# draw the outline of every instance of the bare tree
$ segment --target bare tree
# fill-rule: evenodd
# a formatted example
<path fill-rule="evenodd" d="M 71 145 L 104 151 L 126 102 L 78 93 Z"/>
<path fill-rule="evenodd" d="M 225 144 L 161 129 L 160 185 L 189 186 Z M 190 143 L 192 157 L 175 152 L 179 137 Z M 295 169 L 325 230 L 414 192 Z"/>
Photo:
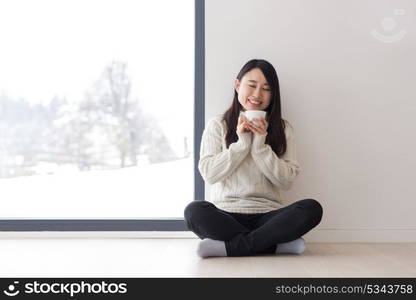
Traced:
<path fill-rule="evenodd" d="M 131 96 L 131 91 L 132 83 L 127 71 L 127 64 L 119 61 L 114 61 L 106 67 L 102 77 L 97 83 L 95 90 L 98 101 L 98 109 L 101 113 L 101 125 L 106 131 L 107 136 L 112 145 L 116 146 L 120 161 L 120 167 L 126 167 L 128 158 L 129 162 L 128 165 L 137 165 L 137 154 L 147 153 L 151 162 L 159 162 L 177 158 L 176 157 L 170 146 L 166 137 L 153 118 L 145 113 L 140 105 L 139 101 Z M 159 154 L 162 149 L 164 154 Z"/>

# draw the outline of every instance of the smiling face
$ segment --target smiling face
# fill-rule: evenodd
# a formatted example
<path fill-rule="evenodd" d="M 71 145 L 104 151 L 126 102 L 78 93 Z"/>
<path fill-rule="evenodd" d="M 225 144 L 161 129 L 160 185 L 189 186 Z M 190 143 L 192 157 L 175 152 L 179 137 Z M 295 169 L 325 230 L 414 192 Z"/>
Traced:
<path fill-rule="evenodd" d="M 240 80 L 236 79 L 235 84 L 235 89 L 238 95 L 238 99 L 244 110 L 266 110 L 270 103 L 271 97 L 271 90 L 269 85 L 262 71 L 258 68 L 254 68 L 245 74 Z"/>

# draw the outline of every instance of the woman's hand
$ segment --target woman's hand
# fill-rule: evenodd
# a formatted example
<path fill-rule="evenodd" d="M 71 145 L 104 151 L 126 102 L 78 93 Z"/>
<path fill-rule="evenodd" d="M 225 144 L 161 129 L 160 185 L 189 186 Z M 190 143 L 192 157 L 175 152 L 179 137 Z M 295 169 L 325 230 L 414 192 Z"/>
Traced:
<path fill-rule="evenodd" d="M 251 130 L 248 126 L 248 124 L 249 120 L 244 116 L 243 115 L 238 118 L 238 124 L 237 129 L 238 133 L 246 133 L 251 131 Z"/>
<path fill-rule="evenodd" d="M 251 121 L 248 121 L 248 128 L 257 135 L 264 135 L 267 133 L 268 123 L 264 118 L 260 119 L 255 118 Z"/>

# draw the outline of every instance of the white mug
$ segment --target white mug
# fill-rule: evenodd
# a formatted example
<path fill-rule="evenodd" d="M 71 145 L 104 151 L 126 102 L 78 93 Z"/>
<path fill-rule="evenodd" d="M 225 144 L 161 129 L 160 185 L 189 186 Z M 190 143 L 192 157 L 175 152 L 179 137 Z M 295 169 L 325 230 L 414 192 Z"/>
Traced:
<path fill-rule="evenodd" d="M 258 110 L 248 110 L 244 112 L 245 117 L 250 121 L 255 118 L 260 119 L 265 118 L 266 116 L 266 111 Z"/>

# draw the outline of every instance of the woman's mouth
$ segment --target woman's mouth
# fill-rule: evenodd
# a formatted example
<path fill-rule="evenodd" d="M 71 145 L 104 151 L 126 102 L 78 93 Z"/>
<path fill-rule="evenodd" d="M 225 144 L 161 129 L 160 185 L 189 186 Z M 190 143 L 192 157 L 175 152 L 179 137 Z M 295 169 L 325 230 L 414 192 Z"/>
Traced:
<path fill-rule="evenodd" d="M 248 98 L 248 102 L 252 105 L 254 106 L 258 106 L 261 105 L 262 102 L 257 100 Z"/>

